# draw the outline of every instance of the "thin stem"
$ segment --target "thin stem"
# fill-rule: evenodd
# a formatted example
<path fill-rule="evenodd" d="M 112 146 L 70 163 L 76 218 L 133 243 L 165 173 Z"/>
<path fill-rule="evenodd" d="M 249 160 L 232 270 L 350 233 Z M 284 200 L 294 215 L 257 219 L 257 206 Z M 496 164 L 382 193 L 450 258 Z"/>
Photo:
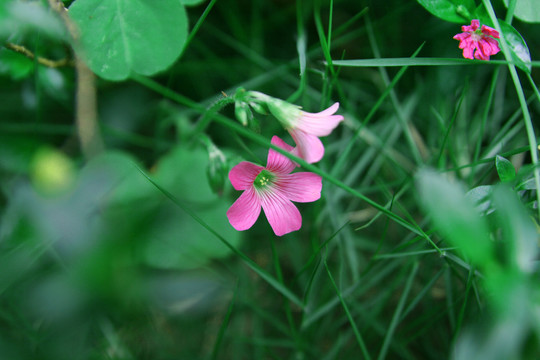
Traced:
<path fill-rule="evenodd" d="M 7 42 L 4 46 L 8 49 L 23 55 L 32 60 L 36 59 L 39 64 L 47 67 L 54 68 L 70 66 L 74 66 L 75 62 L 71 59 L 66 58 L 58 60 L 53 60 L 49 59 L 39 56 L 37 56 L 31 51 L 24 46 Z"/>
<path fill-rule="evenodd" d="M 537 144 L 531 117 L 524 94 L 515 65 L 508 64 L 508 66 L 518 97 L 523 114 L 529 145 L 532 162 L 534 168 L 534 172 L 538 210 L 538 214 L 540 218 L 540 170 L 538 167 L 538 161 Z M 502 46 L 502 50 L 508 62 L 511 60 L 511 54 L 505 39 L 505 36 L 501 29 L 500 25 L 489 0 L 483 0 L 483 3 L 496 29 L 500 33 L 501 39 L 500 43 Z"/>
<path fill-rule="evenodd" d="M 75 50 L 75 66 L 77 78 L 76 103 L 76 126 L 82 152 L 87 159 L 91 158 L 98 154 L 103 150 L 104 146 L 99 130 L 97 119 L 97 100 L 95 80 L 95 76 L 80 57 Z M 78 30 L 73 22 L 68 15 L 67 10 L 59 0 L 48 0 L 50 6 L 61 18 L 74 42 L 76 47 L 79 41 L 79 35 Z"/>

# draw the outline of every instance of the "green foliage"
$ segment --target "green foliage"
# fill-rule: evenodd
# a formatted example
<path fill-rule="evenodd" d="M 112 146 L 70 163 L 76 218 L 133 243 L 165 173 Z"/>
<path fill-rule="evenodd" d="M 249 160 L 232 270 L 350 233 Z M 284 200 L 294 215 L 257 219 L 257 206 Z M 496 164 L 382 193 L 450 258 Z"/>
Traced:
<path fill-rule="evenodd" d="M 513 181 L 516 177 L 516 175 L 514 167 L 511 162 L 503 157 L 497 155 L 495 163 L 497 171 L 499 177 L 502 182 L 509 182 Z"/>
<path fill-rule="evenodd" d="M 151 75 L 164 70 L 176 60 L 182 51 L 187 38 L 188 30 L 188 20 L 182 3 L 177 0 L 164 0 L 159 2 L 144 0 L 114 0 L 105 2 L 98 0 L 77 0 L 69 8 L 70 15 L 77 24 L 81 32 L 82 51 L 91 69 L 101 77 L 111 80 L 124 80 L 133 72 L 145 75 Z"/>
<path fill-rule="evenodd" d="M 417 0 L 419 4 L 432 14 L 446 21 L 457 23 L 469 22 L 473 19 L 472 16 L 475 10 L 474 0 Z"/>
<path fill-rule="evenodd" d="M 504 21 L 500 20 L 499 19 L 499 23 L 504 34 L 504 38 L 509 47 L 512 60 L 519 68 L 527 73 L 531 73 L 531 61 L 530 52 L 527 45 L 519 32 L 515 28 Z"/>
<path fill-rule="evenodd" d="M 533 68 L 539 67 L 536 25 L 518 22 L 521 0 L 517 2 L 513 27 L 499 19 L 512 18 L 501 2 L 479 1 L 421 1 L 403 6 L 402 0 L 318 1 L 211 0 L 120 1 L 66 0 L 67 15 L 80 26 L 80 48 L 60 15 L 44 0 L 0 0 L 0 323 L 0 359 L 358 359 L 536 359 L 540 352 L 539 283 L 539 172 L 535 120 L 540 116 L 540 97 Z M 253 90 L 286 100 L 308 112 L 318 112 L 338 101 L 345 120 L 329 135 L 321 138 L 325 148 L 323 160 L 313 165 L 293 156 L 301 171 L 313 172 L 324 178 L 321 200 L 301 205 L 302 229 L 276 238 L 262 213 L 252 229 L 239 232 L 232 228 L 225 213 L 241 193 L 231 188 L 227 172 L 242 160 L 264 165 L 273 134 L 292 145 L 294 141 L 269 110 L 248 96 Z M 488 61 L 464 60 L 453 36 L 472 19 L 502 30 L 509 51 Z M 104 149 L 91 153 L 83 152 L 85 139 L 100 139 Z M 73 65 L 79 56 L 87 61 L 97 78 Z M 511 62 L 523 70 L 518 78 Z"/>
<path fill-rule="evenodd" d="M 514 16 L 519 19 L 526 22 L 535 23 L 540 23 L 540 8 L 538 7 L 538 3 L 534 0 L 520 0 L 515 2 Z M 504 4 L 508 7 L 509 3 L 509 0 L 504 0 Z"/>
<path fill-rule="evenodd" d="M 452 245 L 457 247 L 473 264 L 484 267 L 494 261 L 494 250 L 488 235 L 488 227 L 484 218 L 477 212 L 461 187 L 448 181 L 431 170 L 421 170 L 416 177 L 416 183 L 420 200 L 424 207 L 426 212 L 433 222 L 437 229 L 441 231 Z"/>

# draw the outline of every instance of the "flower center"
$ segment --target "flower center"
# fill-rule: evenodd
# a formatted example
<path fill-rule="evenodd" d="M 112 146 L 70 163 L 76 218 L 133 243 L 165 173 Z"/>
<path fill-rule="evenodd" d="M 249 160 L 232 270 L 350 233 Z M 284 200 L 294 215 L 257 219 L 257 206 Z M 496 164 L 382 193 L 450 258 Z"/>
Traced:
<path fill-rule="evenodd" d="M 270 184 L 271 184 L 275 177 L 275 175 L 271 172 L 267 170 L 262 170 L 257 176 L 254 181 L 254 187 L 258 189 L 262 189 L 266 187 Z"/>
<path fill-rule="evenodd" d="M 474 41 L 481 41 L 484 36 L 481 30 L 479 29 L 477 29 L 477 30 L 471 33 L 471 39 Z"/>

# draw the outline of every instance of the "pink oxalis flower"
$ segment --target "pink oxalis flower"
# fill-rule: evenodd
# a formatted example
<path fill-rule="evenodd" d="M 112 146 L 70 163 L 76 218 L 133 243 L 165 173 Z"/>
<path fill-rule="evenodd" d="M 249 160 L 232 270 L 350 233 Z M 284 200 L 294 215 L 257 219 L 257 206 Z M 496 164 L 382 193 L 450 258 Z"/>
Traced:
<path fill-rule="evenodd" d="M 310 113 L 302 111 L 300 107 L 287 102 L 252 90 L 251 94 L 254 98 L 263 102 L 269 110 L 271 114 L 276 117 L 293 138 L 297 146 L 297 151 L 299 156 L 309 163 L 314 163 L 320 161 L 324 154 L 324 147 L 319 137 L 327 136 L 344 120 L 343 116 L 335 114 L 339 107 L 339 103 L 335 103 L 327 109 L 318 113 Z"/>
<path fill-rule="evenodd" d="M 499 39 L 499 32 L 492 28 L 484 25 L 479 29 L 480 25 L 479 20 L 472 20 L 470 26 L 462 26 L 463 33 L 457 34 L 453 38 L 460 41 L 459 48 L 463 50 L 463 54 L 464 58 L 472 59 L 489 60 L 491 55 L 497 54 L 500 50 L 498 42 L 495 38 Z"/>
<path fill-rule="evenodd" d="M 227 216 L 232 226 L 237 230 L 241 231 L 251 228 L 259 216 L 262 207 L 267 218 L 275 234 L 280 236 L 300 229 L 302 221 L 300 212 L 292 202 L 313 202 L 320 198 L 322 186 L 322 178 L 314 173 L 305 172 L 291 173 L 297 165 L 285 156 L 270 148 L 268 155 L 266 168 L 246 161 L 240 163 L 231 169 L 229 176 L 230 181 L 235 189 L 244 191 L 227 212 Z M 293 151 L 293 148 L 275 135 L 272 139 L 272 144 L 288 151 Z"/>

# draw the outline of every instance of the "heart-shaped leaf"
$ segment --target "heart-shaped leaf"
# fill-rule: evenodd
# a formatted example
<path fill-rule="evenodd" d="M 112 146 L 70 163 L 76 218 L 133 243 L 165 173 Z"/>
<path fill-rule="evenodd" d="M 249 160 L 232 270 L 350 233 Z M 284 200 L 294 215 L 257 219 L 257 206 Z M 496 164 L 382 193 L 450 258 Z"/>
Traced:
<path fill-rule="evenodd" d="M 89 66 L 97 75 L 110 80 L 122 80 L 127 78 L 131 72 L 147 75 L 152 75 L 169 67 L 179 56 L 187 38 L 188 28 L 188 22 L 185 10 L 181 2 L 177 0 L 106 0 L 77 0 L 69 7 L 69 13 L 80 29 L 80 36 L 83 54 Z"/>
<path fill-rule="evenodd" d="M 514 12 L 514 16 L 519 19 L 525 22 L 536 23 L 540 23 L 540 8 L 538 0 L 520 0 L 516 2 Z M 508 7 L 509 0 L 504 0 L 505 5 Z"/>
<path fill-rule="evenodd" d="M 509 48 L 511 54 L 512 60 L 519 68 L 528 73 L 532 72 L 531 71 L 531 60 L 530 53 L 528 47 L 520 33 L 516 29 L 506 22 L 499 19 L 499 23 L 504 34 L 504 37 Z"/>
<path fill-rule="evenodd" d="M 457 23 L 463 23 L 471 20 L 471 15 L 475 9 L 475 5 L 473 0 L 417 0 L 420 5 L 421 5 L 432 14 L 446 21 Z"/>

